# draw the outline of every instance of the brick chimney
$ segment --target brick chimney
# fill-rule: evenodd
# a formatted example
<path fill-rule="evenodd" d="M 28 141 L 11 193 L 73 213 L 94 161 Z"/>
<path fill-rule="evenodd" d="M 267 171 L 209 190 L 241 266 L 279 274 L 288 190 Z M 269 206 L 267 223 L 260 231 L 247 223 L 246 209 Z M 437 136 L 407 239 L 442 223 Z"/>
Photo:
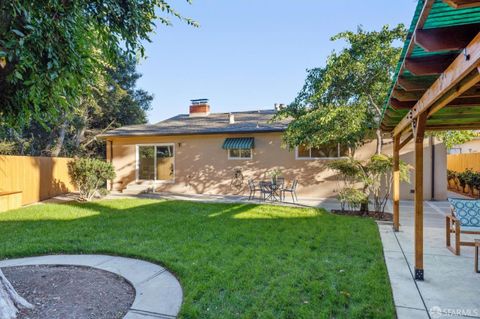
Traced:
<path fill-rule="evenodd" d="M 195 117 L 208 116 L 210 113 L 210 106 L 208 103 L 208 99 L 193 99 L 195 100 L 191 100 L 191 104 L 189 110 L 189 116 L 191 117 Z"/>

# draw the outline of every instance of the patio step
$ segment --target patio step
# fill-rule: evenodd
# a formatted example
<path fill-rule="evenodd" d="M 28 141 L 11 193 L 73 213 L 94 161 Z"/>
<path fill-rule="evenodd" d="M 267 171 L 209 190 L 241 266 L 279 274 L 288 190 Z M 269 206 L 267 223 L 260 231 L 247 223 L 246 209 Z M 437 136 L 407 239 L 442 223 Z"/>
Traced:
<path fill-rule="evenodd" d="M 134 195 L 153 192 L 155 186 L 153 182 L 142 182 L 136 183 L 138 182 L 134 182 L 128 184 L 125 189 L 123 189 L 122 193 L 125 194 Z"/>

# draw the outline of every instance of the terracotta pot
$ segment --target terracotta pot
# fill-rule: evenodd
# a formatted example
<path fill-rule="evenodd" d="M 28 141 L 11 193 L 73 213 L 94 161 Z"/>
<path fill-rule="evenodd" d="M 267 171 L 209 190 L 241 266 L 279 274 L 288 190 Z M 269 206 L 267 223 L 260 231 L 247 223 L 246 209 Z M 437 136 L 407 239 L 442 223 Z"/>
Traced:
<path fill-rule="evenodd" d="M 478 189 L 474 188 L 473 189 L 473 193 L 471 194 L 475 197 L 478 197 L 479 193 Z"/>
<path fill-rule="evenodd" d="M 456 189 L 457 187 L 456 181 L 454 179 L 450 179 L 448 182 L 448 185 L 449 189 Z"/>

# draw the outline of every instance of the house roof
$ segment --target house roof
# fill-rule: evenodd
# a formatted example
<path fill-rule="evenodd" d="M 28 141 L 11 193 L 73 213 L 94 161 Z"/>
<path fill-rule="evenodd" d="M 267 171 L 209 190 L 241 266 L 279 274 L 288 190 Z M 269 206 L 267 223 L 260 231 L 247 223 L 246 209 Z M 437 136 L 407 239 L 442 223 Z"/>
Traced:
<path fill-rule="evenodd" d="M 402 120 L 414 116 L 421 107 L 420 101 L 429 88 L 446 77 L 445 73 L 453 62 L 471 54 L 474 59 L 469 43 L 480 32 L 480 7 L 478 1 L 448 0 L 419 0 L 409 30 L 394 77 L 389 97 L 384 107 L 381 128 L 387 132 L 393 131 Z M 430 111 L 427 122 L 427 128 L 433 130 L 461 126 L 467 127 L 472 123 L 478 123 L 480 119 L 480 93 L 480 86 L 476 85 L 434 114 Z"/>
<path fill-rule="evenodd" d="M 126 126 L 111 130 L 99 135 L 100 138 L 130 136 L 175 135 L 208 134 L 235 133 L 250 133 L 273 132 L 281 132 L 286 129 L 290 120 L 286 119 L 274 122 L 270 122 L 276 112 L 275 110 L 259 110 L 255 111 L 251 111 L 227 113 L 212 113 L 207 116 L 198 116 L 192 117 L 187 114 L 181 114 L 166 120 L 153 124 L 138 125 Z M 234 114 L 234 123 L 230 125 L 229 120 L 229 114 Z"/>

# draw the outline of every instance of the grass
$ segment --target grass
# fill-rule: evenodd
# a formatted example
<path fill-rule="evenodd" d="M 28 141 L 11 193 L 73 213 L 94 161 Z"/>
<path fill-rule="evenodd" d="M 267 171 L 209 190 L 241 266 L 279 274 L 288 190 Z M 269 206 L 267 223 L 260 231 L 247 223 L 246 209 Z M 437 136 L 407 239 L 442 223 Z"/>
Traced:
<path fill-rule="evenodd" d="M 371 219 L 332 215 L 323 210 L 246 204 L 213 204 L 177 201 L 164 201 L 141 199 L 122 199 L 85 203 L 36 205 L 0 214 L 0 259 L 54 253 L 101 253 L 137 257 L 164 265 L 178 277 L 184 290 L 184 302 L 180 314 L 180 318 L 391 318 L 395 316 L 393 302 L 377 226 Z"/>

